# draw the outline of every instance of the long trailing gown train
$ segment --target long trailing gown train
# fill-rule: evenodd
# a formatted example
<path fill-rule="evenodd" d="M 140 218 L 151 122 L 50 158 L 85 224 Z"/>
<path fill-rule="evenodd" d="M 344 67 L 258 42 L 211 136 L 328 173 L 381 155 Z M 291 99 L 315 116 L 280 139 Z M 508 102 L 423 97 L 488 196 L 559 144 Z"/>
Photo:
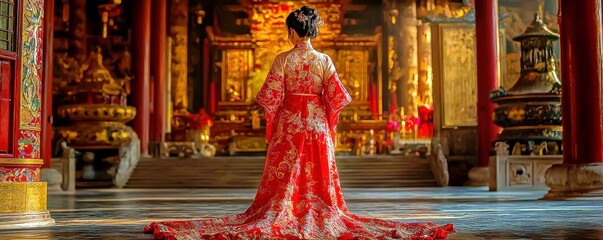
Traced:
<path fill-rule="evenodd" d="M 255 101 L 264 107 L 266 120 L 266 132 L 268 143 L 267 155 L 262 179 L 253 203 L 244 213 L 213 219 L 165 222 L 157 222 L 145 227 L 144 232 L 153 233 L 156 239 L 433 239 L 446 238 L 447 234 L 454 231 L 452 225 L 441 226 L 431 223 L 407 223 L 355 216 L 348 210 L 340 186 L 339 177 L 335 162 L 334 145 L 335 129 L 341 111 L 352 99 L 338 77 L 331 59 L 327 55 L 314 50 L 310 43 L 298 43 L 293 49 L 277 56 Z"/>

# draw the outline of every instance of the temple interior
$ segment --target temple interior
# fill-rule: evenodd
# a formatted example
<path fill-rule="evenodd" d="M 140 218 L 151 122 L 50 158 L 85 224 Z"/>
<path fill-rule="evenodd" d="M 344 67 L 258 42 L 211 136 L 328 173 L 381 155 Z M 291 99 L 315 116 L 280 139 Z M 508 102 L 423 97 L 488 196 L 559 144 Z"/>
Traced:
<path fill-rule="evenodd" d="M 277 55 L 292 48 L 284 21 L 289 13 L 307 4 L 317 10 L 324 22 L 311 45 L 332 58 L 340 79 L 353 100 L 340 114 L 334 151 L 344 192 L 351 209 L 361 214 L 404 221 L 454 223 L 457 231 L 450 239 L 603 239 L 603 127 L 602 12 L 602 0 L 288 0 L 0 0 L 0 239 L 152 239 L 141 230 L 150 221 L 218 217 L 245 211 L 262 179 L 267 150 L 265 112 L 255 100 Z"/>

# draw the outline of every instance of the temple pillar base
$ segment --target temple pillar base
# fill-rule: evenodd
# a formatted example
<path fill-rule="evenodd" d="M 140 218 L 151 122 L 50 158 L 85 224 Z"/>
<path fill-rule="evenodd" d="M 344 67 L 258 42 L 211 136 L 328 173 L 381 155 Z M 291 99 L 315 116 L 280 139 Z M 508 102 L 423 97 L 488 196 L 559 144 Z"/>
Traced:
<path fill-rule="evenodd" d="M 159 157 L 161 156 L 161 152 L 163 143 L 161 142 L 150 142 L 149 145 L 149 155 L 152 157 Z"/>
<path fill-rule="evenodd" d="M 51 218 L 47 208 L 47 186 L 46 182 L 0 182 L 0 229 L 10 229 L 45 226 L 52 225 L 55 221 Z"/>
<path fill-rule="evenodd" d="M 47 211 L 42 211 L 40 212 L 35 212 L 13 213 L 0 213 L 0 230 L 9 229 L 17 229 L 38 227 L 42 227 L 52 225 L 55 223 L 55 220 L 50 217 L 50 213 Z"/>
<path fill-rule="evenodd" d="M 545 184 L 551 188 L 548 192 L 542 199 L 547 200 L 576 200 L 580 199 L 585 200 L 599 200 L 603 199 L 603 163 L 590 163 L 586 164 L 558 164 L 554 165 L 545 172 Z"/>
<path fill-rule="evenodd" d="M 46 182 L 48 191 L 62 191 L 61 186 L 63 181 L 63 177 L 61 173 L 57 170 L 53 168 L 42 168 L 40 174 L 40 182 Z"/>
<path fill-rule="evenodd" d="M 469 171 L 468 175 L 469 179 L 465 184 L 465 186 L 488 186 L 489 184 L 489 168 L 487 167 L 474 167 Z"/>

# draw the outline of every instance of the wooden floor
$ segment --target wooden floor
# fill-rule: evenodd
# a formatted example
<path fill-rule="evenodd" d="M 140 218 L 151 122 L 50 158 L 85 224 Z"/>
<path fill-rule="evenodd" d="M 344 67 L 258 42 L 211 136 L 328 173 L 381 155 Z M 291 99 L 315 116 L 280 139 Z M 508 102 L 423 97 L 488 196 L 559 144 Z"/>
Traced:
<path fill-rule="evenodd" d="M 191 159 L 193 158 L 155 158 L 141 159 L 126 186 L 128 188 L 256 188 L 260 182 L 265 159 L 262 155 L 258 157 L 220 157 Z M 437 186 L 429 164 L 429 160 L 416 157 L 390 156 L 357 157 L 353 156 L 338 156 L 337 161 L 342 187 L 426 187 Z"/>

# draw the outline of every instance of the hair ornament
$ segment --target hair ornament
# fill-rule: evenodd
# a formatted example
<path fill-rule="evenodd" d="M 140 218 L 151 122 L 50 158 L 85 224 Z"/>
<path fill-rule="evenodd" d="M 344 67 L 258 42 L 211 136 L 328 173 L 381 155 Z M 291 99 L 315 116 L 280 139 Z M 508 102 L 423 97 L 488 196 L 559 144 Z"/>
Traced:
<path fill-rule="evenodd" d="M 307 16 L 300 11 L 295 11 L 294 13 L 296 18 L 299 22 L 303 23 L 303 29 L 307 28 L 306 27 L 306 25 L 308 18 L 308 16 Z"/>

